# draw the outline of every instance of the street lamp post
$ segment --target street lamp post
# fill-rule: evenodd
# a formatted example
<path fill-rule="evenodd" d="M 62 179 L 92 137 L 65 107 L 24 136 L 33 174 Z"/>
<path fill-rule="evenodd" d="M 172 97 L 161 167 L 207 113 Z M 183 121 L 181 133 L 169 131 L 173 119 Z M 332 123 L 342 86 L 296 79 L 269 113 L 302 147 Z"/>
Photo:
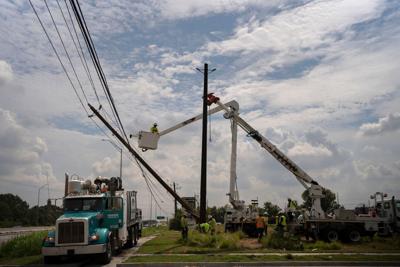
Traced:
<path fill-rule="evenodd" d="M 45 184 L 40 187 L 39 187 L 38 191 L 37 206 L 37 223 L 39 226 L 39 209 L 40 193 L 41 189 L 45 187 L 46 186 L 48 186 L 48 183 Z"/>
<path fill-rule="evenodd" d="M 102 139 L 102 141 L 107 141 L 111 144 L 112 144 L 114 148 L 118 150 L 120 153 L 120 177 L 122 180 L 122 148 L 116 145 L 115 143 L 108 139 Z"/>

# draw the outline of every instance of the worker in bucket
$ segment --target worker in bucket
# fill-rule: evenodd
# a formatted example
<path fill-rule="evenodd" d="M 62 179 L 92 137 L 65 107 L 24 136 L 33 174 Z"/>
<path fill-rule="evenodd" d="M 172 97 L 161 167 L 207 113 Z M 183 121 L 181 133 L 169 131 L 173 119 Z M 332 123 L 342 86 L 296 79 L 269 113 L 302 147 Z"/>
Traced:
<path fill-rule="evenodd" d="M 208 219 L 209 217 L 209 219 L 208 223 L 210 227 L 210 231 L 211 235 L 215 235 L 216 229 L 216 222 L 215 217 L 214 219 L 212 215 L 209 215 Z"/>
<path fill-rule="evenodd" d="M 158 133 L 157 123 L 154 123 L 150 130 L 151 132 L 151 133 L 155 134 L 159 134 Z"/>
<path fill-rule="evenodd" d="M 187 241 L 188 235 L 188 224 L 187 220 L 186 215 L 182 215 L 181 220 L 181 227 L 182 239 L 185 241 Z"/>
<path fill-rule="evenodd" d="M 263 235 L 265 228 L 265 220 L 261 213 L 260 212 L 256 219 L 256 230 L 259 243 L 260 242 L 263 236 Z"/>

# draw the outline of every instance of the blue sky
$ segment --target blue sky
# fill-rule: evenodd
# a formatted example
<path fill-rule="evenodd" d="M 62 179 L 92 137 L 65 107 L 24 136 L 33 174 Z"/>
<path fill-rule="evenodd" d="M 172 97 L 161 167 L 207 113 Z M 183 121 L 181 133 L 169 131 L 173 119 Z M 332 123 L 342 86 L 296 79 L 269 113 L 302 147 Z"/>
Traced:
<path fill-rule="evenodd" d="M 163 129 L 201 112 L 202 76 L 195 68 L 201 68 L 205 62 L 217 70 L 211 74 L 209 88 L 225 101 L 239 101 L 242 117 L 278 146 L 320 183 L 340 195 L 340 201 L 349 207 L 368 200 L 368 195 L 379 190 L 399 197 L 400 174 L 399 145 L 400 114 L 398 108 L 400 100 L 399 79 L 400 14 L 398 2 L 381 0 L 259 1 L 178 1 L 82 1 L 82 9 L 126 130 L 133 133 L 148 128 L 155 120 Z M 49 178 L 53 197 L 61 195 L 64 172 L 77 173 L 84 177 L 118 174 L 119 155 L 107 142 L 101 142 L 103 136 L 85 116 L 32 10 L 26 1 L 1 1 L 0 6 L 0 180 L 1 193 L 9 192 L 21 195 L 32 204 L 36 202 L 37 188 Z M 303 188 L 291 175 L 242 132 L 239 137 L 238 152 L 238 184 L 241 197 L 248 202 L 256 197 L 263 201 L 270 201 L 283 206 L 287 197 L 299 200 Z M 197 123 L 163 137 L 158 150 L 144 153 L 144 157 L 170 182 L 174 181 L 181 185 L 181 195 L 192 195 L 199 192 L 201 124 Z M 212 140 L 209 144 L 209 205 L 225 205 L 228 186 L 230 138 L 229 123 L 219 114 L 212 116 Z M 48 2 L 92 104 L 96 102 L 87 79 L 55 1 Z M 138 169 L 125 156 L 123 169 L 129 187 L 139 190 L 140 201 L 146 213 L 150 196 Z M 57 37 L 43 2 L 35 0 L 35 4 L 53 40 Z M 163 208 L 168 214 L 172 209 L 172 198 L 165 196 Z M 56 41 L 56 47 L 61 50 L 61 44 Z M 64 1 L 59 2 L 64 9 Z"/>

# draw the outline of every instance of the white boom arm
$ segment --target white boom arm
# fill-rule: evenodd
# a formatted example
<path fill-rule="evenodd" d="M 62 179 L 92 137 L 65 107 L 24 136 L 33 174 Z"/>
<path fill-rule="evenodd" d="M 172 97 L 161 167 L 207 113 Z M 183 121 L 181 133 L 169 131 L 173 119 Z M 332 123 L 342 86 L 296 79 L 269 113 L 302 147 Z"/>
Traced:
<path fill-rule="evenodd" d="M 263 136 L 245 121 L 236 113 L 233 113 L 234 120 L 248 135 L 254 139 L 265 149 L 279 162 L 296 177 L 297 180 L 308 190 L 313 201 L 312 205 L 311 216 L 315 218 L 325 218 L 325 214 L 321 207 L 321 198 L 324 197 L 322 190 L 323 188 L 295 163 L 290 159 L 281 151 L 267 139 Z M 219 107 L 223 108 L 226 112 L 230 112 L 230 110 L 227 106 L 220 102 L 218 98 L 212 95 L 209 95 L 209 103 L 216 103 Z M 311 186 L 307 186 L 308 183 Z"/>
<path fill-rule="evenodd" d="M 209 110 L 208 115 L 214 114 L 221 111 L 227 111 L 224 115 L 225 118 L 231 118 L 231 123 L 232 141 L 231 150 L 230 181 L 229 192 L 227 195 L 229 196 L 229 200 L 233 207 L 237 209 L 240 209 L 244 207 L 244 201 L 239 200 L 239 194 L 237 188 L 236 162 L 237 154 L 237 124 L 234 119 L 233 114 L 238 114 L 239 109 L 239 105 L 235 100 L 223 104 L 223 106 L 218 106 Z M 201 119 L 203 115 L 201 114 L 186 120 L 173 126 L 158 133 L 153 133 L 144 131 L 140 131 L 138 137 L 139 147 L 144 151 L 149 149 L 153 150 L 157 149 L 158 141 L 160 137 L 185 126 Z"/>

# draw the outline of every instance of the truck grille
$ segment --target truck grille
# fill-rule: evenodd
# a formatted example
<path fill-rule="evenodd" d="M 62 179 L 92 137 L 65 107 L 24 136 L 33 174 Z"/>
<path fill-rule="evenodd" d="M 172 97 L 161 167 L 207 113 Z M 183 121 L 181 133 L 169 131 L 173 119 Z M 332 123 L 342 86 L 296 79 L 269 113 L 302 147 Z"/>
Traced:
<path fill-rule="evenodd" d="M 83 243 L 85 238 L 84 223 L 85 222 L 63 222 L 58 224 L 58 244 L 75 243 Z"/>

